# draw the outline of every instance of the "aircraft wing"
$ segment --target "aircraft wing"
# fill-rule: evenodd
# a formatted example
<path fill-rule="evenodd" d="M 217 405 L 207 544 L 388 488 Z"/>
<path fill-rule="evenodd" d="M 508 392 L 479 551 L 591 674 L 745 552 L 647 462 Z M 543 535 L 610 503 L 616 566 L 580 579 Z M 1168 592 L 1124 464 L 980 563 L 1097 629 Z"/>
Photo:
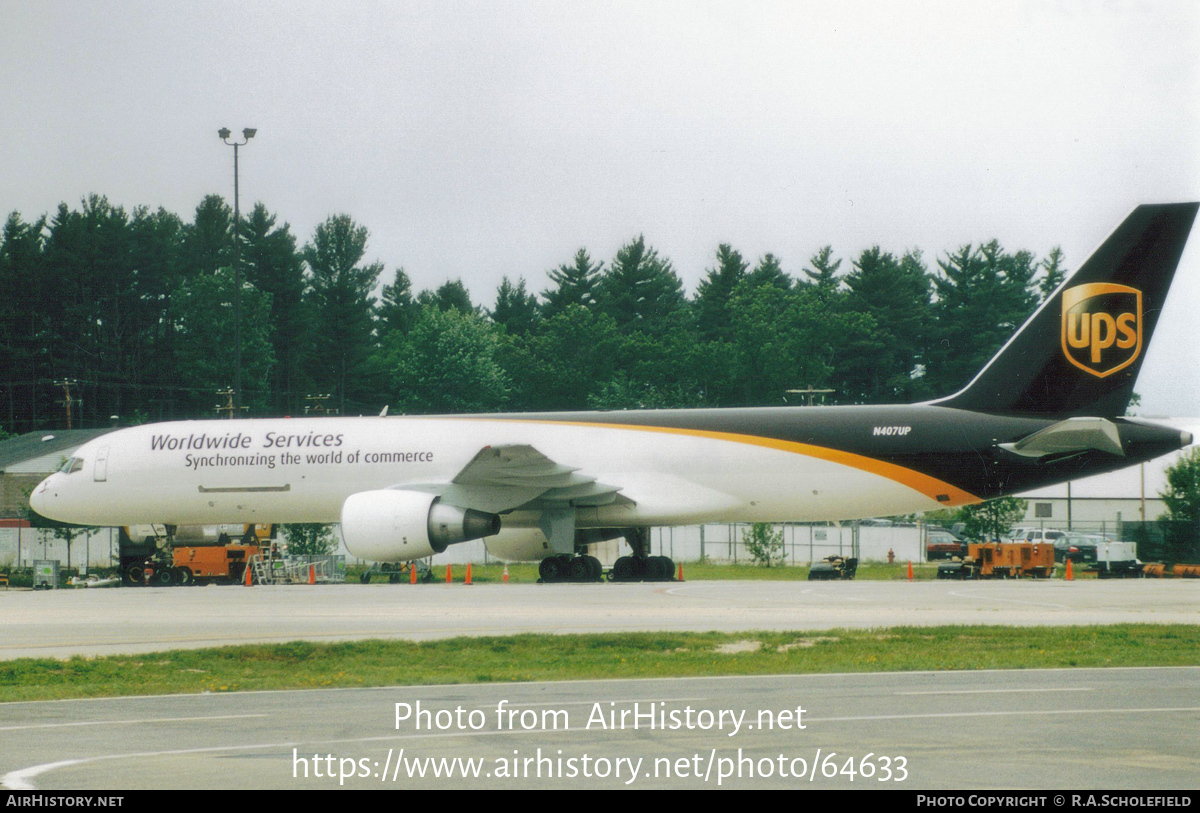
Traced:
<path fill-rule="evenodd" d="M 607 505 L 617 500 L 620 487 L 601 483 L 595 477 L 554 461 L 527 444 L 486 446 L 447 484 L 398 485 L 397 488 L 437 492 L 444 502 L 459 507 L 495 513 L 507 511 L 536 502 L 543 508 L 560 508 Z"/>
<path fill-rule="evenodd" d="M 1015 442 L 999 444 L 1000 448 L 1025 457 L 1039 457 L 1097 450 L 1120 456 L 1125 456 L 1117 426 L 1110 420 L 1097 417 L 1074 417 L 1060 421 Z"/>

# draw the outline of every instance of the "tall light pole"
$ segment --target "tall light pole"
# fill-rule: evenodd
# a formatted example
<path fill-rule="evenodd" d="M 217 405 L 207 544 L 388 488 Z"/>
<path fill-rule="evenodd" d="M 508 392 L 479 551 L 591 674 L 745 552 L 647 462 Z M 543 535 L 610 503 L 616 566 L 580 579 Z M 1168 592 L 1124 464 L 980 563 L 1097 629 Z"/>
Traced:
<path fill-rule="evenodd" d="M 233 265 L 234 273 L 235 352 L 235 374 L 232 417 L 240 414 L 242 385 L 241 376 L 242 369 L 241 356 L 242 345 L 241 338 L 241 320 L 240 297 L 241 286 L 239 256 L 240 232 L 240 220 L 238 174 L 238 148 L 246 145 L 256 134 L 256 128 L 245 128 L 242 132 L 244 140 L 240 142 L 228 140 L 232 132 L 227 128 L 221 128 L 218 134 L 224 143 L 234 147 L 234 174 L 235 188 Z"/>

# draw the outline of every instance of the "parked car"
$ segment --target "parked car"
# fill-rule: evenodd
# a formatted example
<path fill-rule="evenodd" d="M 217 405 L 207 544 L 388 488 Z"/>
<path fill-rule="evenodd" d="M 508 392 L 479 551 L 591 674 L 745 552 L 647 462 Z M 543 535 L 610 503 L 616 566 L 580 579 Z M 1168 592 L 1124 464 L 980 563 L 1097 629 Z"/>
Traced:
<path fill-rule="evenodd" d="M 1109 541 L 1105 537 L 1097 535 L 1077 534 L 1064 534 L 1054 540 L 1056 562 L 1064 562 L 1068 559 L 1074 563 L 1095 563 L 1097 559 L 1097 547 Z"/>
<path fill-rule="evenodd" d="M 1036 544 L 1047 543 L 1053 543 L 1068 534 L 1064 531 L 1037 527 L 1020 527 L 1010 530 L 1010 540 L 1016 542 L 1031 542 Z"/>
<path fill-rule="evenodd" d="M 942 528 L 931 527 L 927 532 L 926 547 L 926 557 L 928 561 L 940 559 L 948 559 L 965 556 L 967 551 L 967 543 L 962 539 L 952 532 Z"/>

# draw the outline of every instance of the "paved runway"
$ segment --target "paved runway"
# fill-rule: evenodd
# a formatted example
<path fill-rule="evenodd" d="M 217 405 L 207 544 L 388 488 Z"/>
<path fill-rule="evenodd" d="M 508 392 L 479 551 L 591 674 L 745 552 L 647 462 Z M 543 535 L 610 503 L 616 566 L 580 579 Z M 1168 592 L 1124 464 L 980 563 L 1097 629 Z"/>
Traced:
<path fill-rule="evenodd" d="M 0 785 L 49 789 L 380 787 L 722 787 L 1085 788 L 1193 788 L 1200 768 L 1194 733 L 1200 720 L 1200 668 L 794 676 L 456 686 L 106 699 L 0 704 Z M 374 585 L 31 591 L 0 592 L 0 658 L 109 654 L 268 641 L 385 638 L 429 639 L 454 636 L 649 630 L 819 629 L 960 623 L 1014 625 L 1200 622 L 1200 581 L 882 582 L 699 582 L 617 585 Z M 406 719 L 397 729 L 395 704 L 419 702 L 430 715 L 422 731 Z M 668 727 L 647 728 L 647 712 L 662 716 Z M 500 704 L 515 713 L 503 727 Z"/>
<path fill-rule="evenodd" d="M 1200 624 L 1200 580 L 1043 581 L 1022 580 L 986 582 L 750 582 L 704 581 L 658 584 L 533 585 L 337 585 L 256 587 L 126 588 L 102 590 L 0 591 L 0 659 L 128 653 L 245 643 L 376 638 L 432 639 L 463 635 L 500 635 L 527 632 L 562 633 L 665 630 L 808 630 L 942 624 L 1069 625 L 1135 622 Z"/>
<path fill-rule="evenodd" d="M 557 633 L 674 630 L 825 630 L 829 628 L 959 624 L 1042 625 L 1119 624 L 1123 622 L 1200 623 L 1200 581 L 1133 579 L 1107 582 L 865 582 L 690 582 L 666 584 L 526 585 L 374 585 L 210 586 L 206 588 L 124 588 L 108 590 L 0 591 L 0 658 L 119 654 L 231 644 L 367 638 L 425 639 L 535 632 Z"/>
<path fill-rule="evenodd" d="M 627 680 L 256 693 L 0 704 L 0 783 L 12 789 L 265 788 L 678 788 L 717 787 L 963 789 L 1194 789 L 1200 766 L 1195 734 L 1200 721 L 1200 668 L 1186 668 L 1045 670 Z"/>

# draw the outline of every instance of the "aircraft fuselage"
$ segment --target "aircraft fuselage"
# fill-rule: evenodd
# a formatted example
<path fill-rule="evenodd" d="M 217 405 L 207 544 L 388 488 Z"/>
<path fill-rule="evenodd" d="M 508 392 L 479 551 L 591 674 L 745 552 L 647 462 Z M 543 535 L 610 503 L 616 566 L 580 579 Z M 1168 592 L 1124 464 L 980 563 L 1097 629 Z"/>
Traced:
<path fill-rule="evenodd" d="M 59 520 L 86 525 L 336 522 L 346 497 L 359 492 L 392 488 L 434 488 L 451 482 L 483 447 L 528 444 L 552 460 L 619 486 L 620 500 L 576 507 L 576 527 L 622 527 L 720 521 L 816 521 L 892 515 L 967 504 L 1003 494 L 1120 468 L 1175 450 L 1189 441 L 1176 430 L 1117 419 L 1124 455 L 1091 450 L 1051 459 L 1020 457 L 998 447 L 1054 424 L 1054 419 L 996 416 L 931 405 L 679 410 L 417 417 L 266 419 L 162 423 L 122 429 L 96 439 L 78 449 L 76 472 L 51 475 L 30 497 L 35 510 Z M 509 528 L 534 522 L 515 510 L 504 522 Z"/>

